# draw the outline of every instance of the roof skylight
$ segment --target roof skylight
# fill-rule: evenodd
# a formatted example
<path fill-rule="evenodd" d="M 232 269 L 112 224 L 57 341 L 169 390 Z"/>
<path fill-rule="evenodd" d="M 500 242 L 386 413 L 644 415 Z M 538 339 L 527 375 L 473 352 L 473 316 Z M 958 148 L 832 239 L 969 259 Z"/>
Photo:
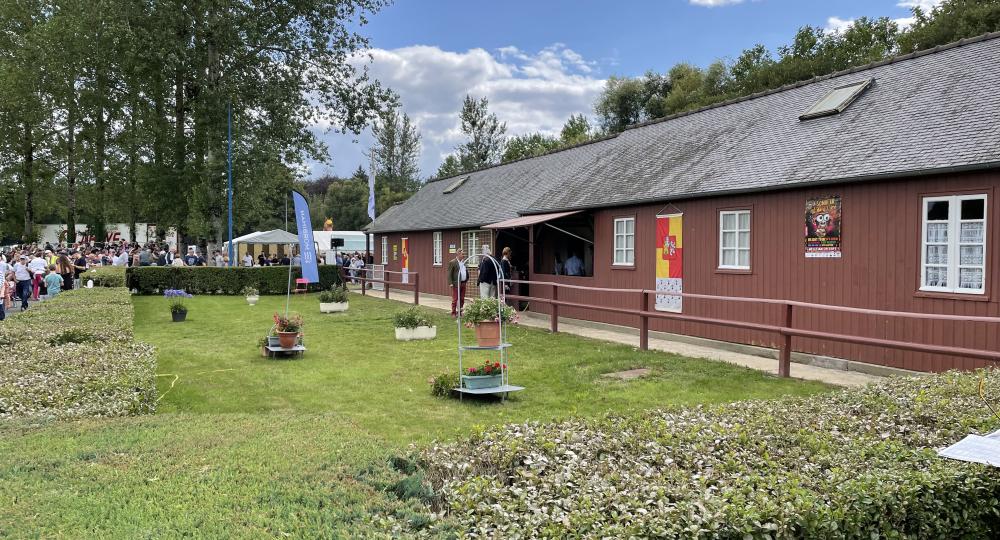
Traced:
<path fill-rule="evenodd" d="M 798 118 L 803 120 L 837 114 L 843 112 L 871 83 L 873 79 L 867 79 L 838 87 L 832 90 L 808 110 Z"/>
<path fill-rule="evenodd" d="M 463 185 L 471 176 L 465 176 L 460 178 L 447 187 L 443 192 L 445 194 L 449 194 L 453 192 Z"/>

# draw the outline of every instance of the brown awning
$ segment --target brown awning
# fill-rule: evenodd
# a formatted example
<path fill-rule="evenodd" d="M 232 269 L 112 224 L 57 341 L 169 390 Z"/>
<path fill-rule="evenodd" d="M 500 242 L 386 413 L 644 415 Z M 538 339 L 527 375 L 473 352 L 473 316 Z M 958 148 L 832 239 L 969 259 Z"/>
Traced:
<path fill-rule="evenodd" d="M 518 217 L 487 225 L 483 228 L 490 229 L 506 229 L 511 228 L 524 227 L 579 213 L 580 209 L 575 211 L 559 212 L 554 213 L 538 214 Z"/>

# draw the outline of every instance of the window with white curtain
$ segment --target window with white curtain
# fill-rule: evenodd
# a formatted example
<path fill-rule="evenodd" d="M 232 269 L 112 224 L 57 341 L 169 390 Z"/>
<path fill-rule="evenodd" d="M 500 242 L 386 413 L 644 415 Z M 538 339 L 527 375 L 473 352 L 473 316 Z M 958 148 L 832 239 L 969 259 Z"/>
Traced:
<path fill-rule="evenodd" d="M 468 258 L 467 265 L 471 267 L 478 267 L 479 262 L 482 258 L 481 247 L 484 241 L 489 242 L 489 231 L 464 231 L 462 234 L 462 246 Z"/>
<path fill-rule="evenodd" d="M 388 240 L 387 236 L 381 236 L 381 264 L 385 265 L 389 263 L 388 254 Z"/>
<path fill-rule="evenodd" d="M 747 210 L 736 210 L 732 211 L 719 211 L 719 269 L 727 269 L 750 270 L 750 240 L 751 212 Z"/>
<path fill-rule="evenodd" d="M 437 266 L 441 266 L 443 262 L 442 241 L 442 231 L 434 231 L 433 234 L 433 265 Z"/>
<path fill-rule="evenodd" d="M 614 242 L 613 265 L 618 266 L 634 266 L 634 253 L 635 219 L 632 217 L 614 218 Z"/>
<path fill-rule="evenodd" d="M 985 194 L 949 196 L 924 197 L 922 208 L 921 290 L 927 291 L 972 294 L 981 294 L 985 292 L 986 249 L 986 206 L 987 198 Z"/>

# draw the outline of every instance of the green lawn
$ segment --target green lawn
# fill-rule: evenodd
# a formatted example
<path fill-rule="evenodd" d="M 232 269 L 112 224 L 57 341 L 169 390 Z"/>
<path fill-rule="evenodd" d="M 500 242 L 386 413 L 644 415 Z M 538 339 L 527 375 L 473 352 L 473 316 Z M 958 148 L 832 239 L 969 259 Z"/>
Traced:
<path fill-rule="evenodd" d="M 820 392 L 829 388 L 817 383 L 775 379 L 743 368 L 518 327 L 512 328 L 511 382 L 528 388 L 503 404 L 495 400 L 447 400 L 430 396 L 428 378 L 445 370 L 457 370 L 455 323 L 446 316 L 438 317 L 438 338 L 431 342 L 396 343 L 390 317 L 403 305 L 354 295 L 349 313 L 320 315 L 315 296 L 293 298 L 292 309 L 305 315 L 308 352 L 302 360 L 261 359 L 256 341 L 268 329 L 273 312 L 283 308 L 284 298 L 266 297 L 250 308 L 242 298 L 201 296 L 191 301 L 187 323 L 173 324 L 163 298 L 135 297 L 135 337 L 158 346 L 161 399 L 156 416 L 29 425 L 20 422 L 0 426 L 0 537 L 109 537 L 241 536 L 345 537 L 394 535 L 393 527 L 428 520 L 426 508 L 416 500 L 400 500 L 390 487 L 405 477 L 388 464 L 392 456 L 405 454 L 408 444 L 458 437 L 488 424 L 599 415 L 605 412 Z M 600 374 L 636 367 L 652 368 L 653 377 L 626 383 L 602 380 Z"/>

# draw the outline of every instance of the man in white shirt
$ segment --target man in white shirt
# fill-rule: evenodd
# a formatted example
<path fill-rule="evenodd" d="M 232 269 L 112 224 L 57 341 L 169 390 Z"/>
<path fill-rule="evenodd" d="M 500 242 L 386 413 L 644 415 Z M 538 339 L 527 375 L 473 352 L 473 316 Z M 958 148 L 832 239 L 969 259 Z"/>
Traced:
<path fill-rule="evenodd" d="M 16 288 L 16 294 L 22 300 L 21 311 L 28 310 L 28 299 L 31 294 L 31 287 L 32 275 L 28 267 L 27 259 L 27 255 L 21 255 L 18 261 L 14 265 L 15 279 L 17 283 Z"/>
<path fill-rule="evenodd" d="M 242 261 L 244 267 L 252 267 L 253 265 L 253 257 L 248 253 L 243 257 Z"/>
<path fill-rule="evenodd" d="M 571 255 L 565 262 L 564 267 L 566 275 L 571 276 L 583 276 L 583 262 L 575 253 L 571 253 Z"/>
<path fill-rule="evenodd" d="M 464 300 L 469 273 L 466 264 L 466 256 L 463 249 L 458 249 L 456 253 L 456 258 L 449 262 L 448 269 L 448 279 L 452 294 L 451 315 L 456 317 L 464 305 Z"/>
<path fill-rule="evenodd" d="M 32 258 L 28 264 L 28 268 L 32 275 L 33 288 L 32 297 L 34 300 L 38 300 L 43 279 L 47 269 L 46 262 L 37 252 Z"/>

